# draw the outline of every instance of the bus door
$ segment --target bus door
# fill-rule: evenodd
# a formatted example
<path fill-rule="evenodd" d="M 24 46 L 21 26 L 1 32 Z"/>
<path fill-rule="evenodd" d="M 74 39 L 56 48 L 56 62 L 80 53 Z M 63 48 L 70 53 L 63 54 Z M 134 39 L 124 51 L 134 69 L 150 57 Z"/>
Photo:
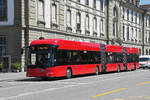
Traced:
<path fill-rule="evenodd" d="M 126 47 L 123 47 L 123 60 L 124 70 L 127 70 L 127 58 L 126 51 Z"/>
<path fill-rule="evenodd" d="M 101 50 L 101 72 L 106 72 L 106 55 L 105 48 L 105 44 L 100 44 Z"/>

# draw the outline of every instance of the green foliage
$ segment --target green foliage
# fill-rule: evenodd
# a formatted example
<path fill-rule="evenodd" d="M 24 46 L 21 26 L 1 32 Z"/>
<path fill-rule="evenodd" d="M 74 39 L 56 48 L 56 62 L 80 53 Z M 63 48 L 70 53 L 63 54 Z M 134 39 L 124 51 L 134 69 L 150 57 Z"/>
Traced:
<path fill-rule="evenodd" d="M 16 62 L 17 63 L 11 63 L 11 68 L 14 69 L 21 70 L 21 64 Z"/>
<path fill-rule="evenodd" d="M 0 69 L 2 69 L 2 62 L 0 62 Z"/>

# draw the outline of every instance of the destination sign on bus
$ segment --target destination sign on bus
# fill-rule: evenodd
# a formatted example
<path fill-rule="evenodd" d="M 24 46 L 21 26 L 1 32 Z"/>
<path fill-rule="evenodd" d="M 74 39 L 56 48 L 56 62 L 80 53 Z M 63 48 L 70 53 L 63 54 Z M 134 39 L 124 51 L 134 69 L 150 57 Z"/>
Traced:
<path fill-rule="evenodd" d="M 50 50 L 50 47 L 48 46 L 32 46 L 31 49 L 33 51 L 41 51 L 46 50 Z"/>

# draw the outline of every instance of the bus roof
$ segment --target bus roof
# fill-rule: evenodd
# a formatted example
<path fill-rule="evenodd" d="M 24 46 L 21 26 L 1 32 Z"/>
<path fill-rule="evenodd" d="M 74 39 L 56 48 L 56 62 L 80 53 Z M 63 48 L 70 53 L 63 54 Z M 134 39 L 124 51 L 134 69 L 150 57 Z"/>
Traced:
<path fill-rule="evenodd" d="M 81 50 L 96 51 L 100 51 L 100 44 L 94 43 L 84 42 L 74 41 L 59 39 L 42 39 L 40 40 L 36 40 L 32 41 L 30 45 L 32 46 L 33 45 L 48 44 L 54 45 L 58 45 L 59 46 L 58 49 L 64 49 L 77 50 Z"/>

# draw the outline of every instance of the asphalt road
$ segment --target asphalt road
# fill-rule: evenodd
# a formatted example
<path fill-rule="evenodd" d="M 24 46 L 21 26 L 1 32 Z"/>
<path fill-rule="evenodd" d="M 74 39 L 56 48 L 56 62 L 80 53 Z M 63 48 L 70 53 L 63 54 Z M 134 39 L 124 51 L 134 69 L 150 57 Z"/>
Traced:
<path fill-rule="evenodd" d="M 149 69 L 145 70 L 139 69 L 135 71 L 134 71 L 115 73 L 110 73 L 98 75 L 99 76 L 93 75 L 77 76 L 77 77 L 70 79 L 58 78 L 60 79 L 50 79 L 47 81 L 43 81 L 38 78 L 24 79 L 5 81 L 0 82 L 0 100 L 150 100 L 150 71 Z"/>

